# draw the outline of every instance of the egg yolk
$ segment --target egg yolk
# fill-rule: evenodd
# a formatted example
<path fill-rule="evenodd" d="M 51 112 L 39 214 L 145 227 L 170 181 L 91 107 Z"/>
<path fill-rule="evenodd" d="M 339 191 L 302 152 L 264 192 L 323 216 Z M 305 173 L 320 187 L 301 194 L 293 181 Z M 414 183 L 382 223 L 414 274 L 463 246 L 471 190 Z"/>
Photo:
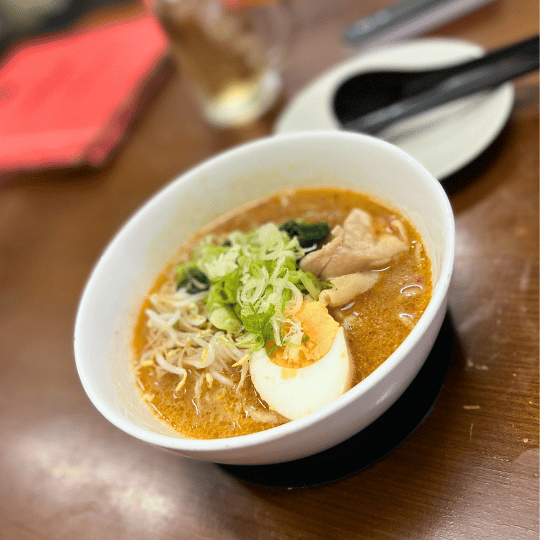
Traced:
<path fill-rule="evenodd" d="M 285 356 L 286 348 L 277 348 L 269 357 L 272 362 L 282 367 L 294 369 L 303 368 L 316 362 L 326 355 L 329 351 L 333 343 L 340 325 L 330 316 L 326 307 L 317 302 L 306 302 L 304 301 L 298 311 L 294 314 L 294 318 L 300 322 L 306 339 L 299 346 L 299 350 L 298 355 L 289 355 Z"/>

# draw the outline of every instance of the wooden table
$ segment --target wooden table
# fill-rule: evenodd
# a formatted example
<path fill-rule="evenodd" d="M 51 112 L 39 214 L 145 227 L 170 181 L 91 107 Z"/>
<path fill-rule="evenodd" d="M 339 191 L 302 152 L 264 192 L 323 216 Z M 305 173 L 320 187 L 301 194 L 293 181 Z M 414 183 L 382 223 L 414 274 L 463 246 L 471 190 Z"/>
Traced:
<path fill-rule="evenodd" d="M 72 334 L 78 301 L 92 266 L 117 229 L 138 206 L 173 177 L 220 150 L 269 133 L 275 114 L 239 131 L 220 131 L 209 127 L 199 118 L 181 73 L 174 73 L 142 116 L 113 160 L 101 169 L 56 170 L 17 174 L 0 187 L 0 539 L 154 539 L 174 538 L 343 539 L 538 539 L 538 479 L 538 74 L 529 75 L 516 81 L 516 103 L 509 123 L 495 144 L 479 159 L 446 183 L 457 220 L 457 254 L 449 301 L 451 331 L 449 367 L 438 399 L 426 420 L 390 454 L 360 473 L 322 486 L 290 490 L 247 483 L 219 467 L 158 451 L 118 431 L 96 412 L 81 387 L 74 364 Z M 295 3 L 297 32 L 285 74 L 285 102 L 316 76 L 354 52 L 339 43 L 339 31 L 348 22 L 393 2 L 387 0 L 307 1 Z M 538 6 L 536 0 L 501 0 L 432 34 L 470 40 L 490 49 L 534 35 L 538 30 Z"/>

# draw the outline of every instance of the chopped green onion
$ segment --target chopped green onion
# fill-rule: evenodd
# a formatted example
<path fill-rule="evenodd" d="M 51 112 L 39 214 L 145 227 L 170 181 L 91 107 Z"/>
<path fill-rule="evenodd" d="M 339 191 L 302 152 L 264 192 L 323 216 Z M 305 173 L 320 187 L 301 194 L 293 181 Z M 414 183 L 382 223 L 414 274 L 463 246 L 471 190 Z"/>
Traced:
<path fill-rule="evenodd" d="M 209 290 L 205 300 L 210 322 L 216 327 L 232 334 L 244 334 L 244 344 L 253 351 L 261 349 L 270 341 L 281 347 L 286 338 L 286 310 L 298 308 L 305 294 L 316 300 L 324 286 L 313 274 L 297 270 L 297 263 L 305 254 L 298 237 L 292 236 L 271 222 L 247 233 L 235 232 L 229 234 L 225 242 L 218 245 L 213 237 L 207 237 L 195 248 L 192 259 L 176 268 L 179 288 L 185 287 L 189 294 Z M 322 230 L 319 226 L 319 237 Z"/>

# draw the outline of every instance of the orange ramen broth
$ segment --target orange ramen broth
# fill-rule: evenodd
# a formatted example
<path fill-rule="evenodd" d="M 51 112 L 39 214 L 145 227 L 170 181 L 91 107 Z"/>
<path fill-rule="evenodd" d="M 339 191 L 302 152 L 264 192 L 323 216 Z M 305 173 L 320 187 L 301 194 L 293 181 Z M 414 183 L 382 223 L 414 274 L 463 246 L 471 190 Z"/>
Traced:
<path fill-rule="evenodd" d="M 237 230 L 246 232 L 270 221 L 281 223 L 290 219 L 304 218 L 308 222 L 325 221 L 332 227 L 342 223 L 353 208 L 361 208 L 371 213 L 378 228 L 386 228 L 393 217 L 400 218 L 407 232 L 410 248 L 382 272 L 382 277 L 373 288 L 345 306 L 329 309 L 330 314 L 344 327 L 355 367 L 353 384 L 357 384 L 383 363 L 408 335 L 426 308 L 432 293 L 431 266 L 416 230 L 399 214 L 364 195 L 350 191 L 331 189 L 310 189 L 285 192 L 255 201 L 215 220 L 191 238 L 171 265 L 158 279 L 152 291 L 157 290 L 167 280 L 174 276 L 174 264 L 185 259 L 191 248 L 206 234 L 224 234 Z M 223 387 L 205 388 L 201 401 L 202 405 L 199 411 L 193 402 L 194 392 L 192 376 L 179 393 L 175 393 L 178 376 L 167 373 L 158 378 L 154 367 L 137 367 L 137 360 L 146 342 L 146 316 L 144 311 L 149 305 L 147 300 L 141 311 L 134 338 L 136 378 L 146 400 L 158 415 L 184 436 L 192 438 L 219 438 L 242 435 L 267 429 L 288 421 L 278 415 L 279 422 L 262 423 L 237 412 L 238 397 L 233 390 Z M 247 404 L 267 412 L 268 406 L 260 400 L 248 376 L 240 394 Z M 239 366 L 235 375 L 235 384 L 240 380 Z"/>

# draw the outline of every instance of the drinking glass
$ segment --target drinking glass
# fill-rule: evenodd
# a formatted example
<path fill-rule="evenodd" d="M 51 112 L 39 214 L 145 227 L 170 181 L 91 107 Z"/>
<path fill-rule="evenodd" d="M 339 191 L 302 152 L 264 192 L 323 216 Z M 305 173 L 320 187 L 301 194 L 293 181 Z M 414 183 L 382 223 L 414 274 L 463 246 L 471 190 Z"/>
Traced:
<path fill-rule="evenodd" d="M 190 76 L 195 95 L 205 116 L 210 123 L 224 127 L 244 125 L 263 115 L 276 101 L 281 91 L 280 64 L 284 57 L 291 30 L 291 11 L 287 1 L 271 0 L 154 0 L 153 5 L 154 11 L 169 38 L 172 53 L 180 65 Z"/>

